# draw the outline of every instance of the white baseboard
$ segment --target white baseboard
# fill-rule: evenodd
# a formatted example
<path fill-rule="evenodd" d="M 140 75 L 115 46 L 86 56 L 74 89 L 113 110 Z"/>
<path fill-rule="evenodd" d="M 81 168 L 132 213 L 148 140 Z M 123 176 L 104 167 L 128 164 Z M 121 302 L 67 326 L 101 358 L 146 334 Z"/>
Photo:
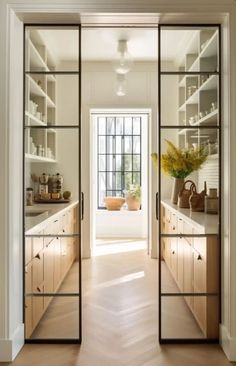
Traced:
<path fill-rule="evenodd" d="M 220 325 L 220 342 L 224 352 L 229 360 L 230 361 L 236 361 L 236 338 L 231 338 L 225 326 L 224 325 Z"/>
<path fill-rule="evenodd" d="M 23 346 L 24 344 L 24 324 L 21 324 L 16 330 L 13 335 L 12 339 L 0 339 L 0 362 L 12 362 L 15 358 Z"/>

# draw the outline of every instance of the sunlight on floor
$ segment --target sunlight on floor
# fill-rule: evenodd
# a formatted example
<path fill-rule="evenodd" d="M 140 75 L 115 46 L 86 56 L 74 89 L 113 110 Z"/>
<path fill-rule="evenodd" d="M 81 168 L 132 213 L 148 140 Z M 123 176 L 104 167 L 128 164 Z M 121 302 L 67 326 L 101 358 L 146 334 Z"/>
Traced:
<path fill-rule="evenodd" d="M 93 252 L 93 256 L 100 256 L 118 253 L 128 252 L 142 250 L 147 248 L 147 240 L 141 239 L 118 239 L 112 238 L 114 239 L 97 239 L 96 241 L 96 245 Z"/>

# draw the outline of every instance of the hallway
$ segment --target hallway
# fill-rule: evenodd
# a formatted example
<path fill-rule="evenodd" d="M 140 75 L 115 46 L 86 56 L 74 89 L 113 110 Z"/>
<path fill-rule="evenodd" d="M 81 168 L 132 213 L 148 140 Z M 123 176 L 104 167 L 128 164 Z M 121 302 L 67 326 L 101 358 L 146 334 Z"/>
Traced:
<path fill-rule="evenodd" d="M 157 261 L 149 258 L 143 250 L 131 251 L 97 256 L 83 262 L 83 344 L 80 348 L 76 345 L 26 345 L 17 357 L 13 365 L 18 366 L 40 366 L 45 365 L 56 366 L 120 366 L 127 365 L 132 366 L 183 365 L 200 366 L 198 365 L 216 366 L 231 365 L 218 345 L 171 345 L 159 346 L 157 338 Z"/>

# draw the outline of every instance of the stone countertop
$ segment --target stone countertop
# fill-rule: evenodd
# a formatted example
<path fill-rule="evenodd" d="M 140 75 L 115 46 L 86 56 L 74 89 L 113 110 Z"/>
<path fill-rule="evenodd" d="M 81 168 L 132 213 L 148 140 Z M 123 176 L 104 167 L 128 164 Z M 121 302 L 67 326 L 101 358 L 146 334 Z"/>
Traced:
<path fill-rule="evenodd" d="M 40 214 L 36 216 L 29 217 L 25 216 L 25 234 L 35 234 L 42 230 L 49 224 L 59 216 L 63 214 L 68 209 L 72 208 L 78 204 L 78 200 L 74 200 L 68 203 L 61 203 L 35 204 L 32 206 L 26 206 L 25 212 L 28 213 L 40 212 Z"/>
<path fill-rule="evenodd" d="M 213 214 L 207 214 L 203 212 L 193 212 L 189 209 L 184 208 L 180 208 L 169 200 L 162 200 L 161 202 L 165 207 L 169 209 L 175 213 L 177 212 L 179 217 L 181 218 L 197 229 L 199 234 L 218 234 L 219 232 L 219 215 Z"/>

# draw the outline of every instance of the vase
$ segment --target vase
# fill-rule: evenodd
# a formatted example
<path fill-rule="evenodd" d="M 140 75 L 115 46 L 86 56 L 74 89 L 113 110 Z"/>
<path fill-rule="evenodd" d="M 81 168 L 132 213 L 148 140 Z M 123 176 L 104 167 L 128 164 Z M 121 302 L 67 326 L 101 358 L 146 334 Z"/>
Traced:
<path fill-rule="evenodd" d="M 177 204 L 178 200 L 178 195 L 183 186 L 184 182 L 184 178 L 174 178 L 173 183 L 172 190 L 171 201 L 173 204 Z"/>

